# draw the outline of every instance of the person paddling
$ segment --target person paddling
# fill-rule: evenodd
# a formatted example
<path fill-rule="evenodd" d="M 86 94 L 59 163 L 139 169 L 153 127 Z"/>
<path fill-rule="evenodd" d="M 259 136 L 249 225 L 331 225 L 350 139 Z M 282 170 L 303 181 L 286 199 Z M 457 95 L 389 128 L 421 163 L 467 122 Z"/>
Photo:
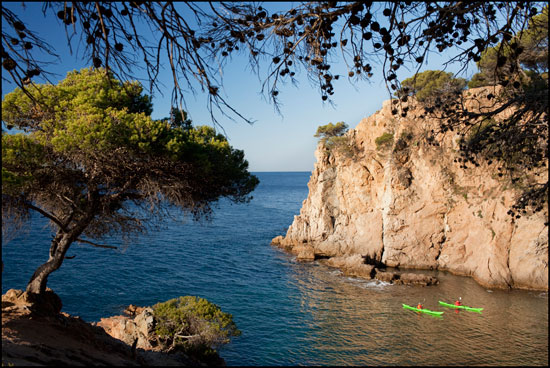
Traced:
<path fill-rule="evenodd" d="M 461 301 L 461 297 L 459 297 L 459 299 L 455 301 L 454 305 L 456 306 L 460 306 L 462 305 Z M 459 313 L 459 309 L 457 309 L 459 308 L 455 309 L 455 314 L 458 314 Z"/>
<path fill-rule="evenodd" d="M 417 309 L 423 309 L 423 305 L 419 302 L 417 306 Z"/>

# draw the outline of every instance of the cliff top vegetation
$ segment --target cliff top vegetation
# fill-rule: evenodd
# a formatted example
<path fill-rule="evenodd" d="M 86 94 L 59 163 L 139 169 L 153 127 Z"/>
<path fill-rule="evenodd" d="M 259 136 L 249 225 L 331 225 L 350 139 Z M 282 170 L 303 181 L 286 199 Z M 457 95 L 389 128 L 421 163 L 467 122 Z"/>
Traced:
<path fill-rule="evenodd" d="M 335 124 L 329 123 L 319 127 L 313 137 L 321 137 L 321 140 L 325 140 L 332 137 L 342 136 L 349 128 L 347 124 L 343 122 L 339 122 Z"/>

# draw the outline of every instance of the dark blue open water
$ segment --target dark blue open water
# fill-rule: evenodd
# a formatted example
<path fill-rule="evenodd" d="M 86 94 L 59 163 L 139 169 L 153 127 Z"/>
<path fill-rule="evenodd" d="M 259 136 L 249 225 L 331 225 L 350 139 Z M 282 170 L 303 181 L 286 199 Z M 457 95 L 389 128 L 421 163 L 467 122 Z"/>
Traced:
<path fill-rule="evenodd" d="M 256 173 L 261 181 L 249 205 L 233 205 L 223 200 L 211 223 L 167 223 L 165 230 L 141 237 L 123 252 L 75 244 L 67 255 L 76 255 L 75 259 L 65 261 L 61 269 L 52 274 L 48 284 L 63 300 L 63 311 L 90 321 L 120 313 L 128 304 L 149 305 L 183 295 L 196 295 L 206 298 L 232 314 L 242 334 L 219 352 L 229 365 L 548 365 L 548 294 L 540 292 L 487 290 L 468 278 L 439 273 L 440 284 L 432 287 L 414 287 L 348 278 L 336 270 L 318 263 L 298 264 L 294 258 L 269 245 L 272 238 L 285 233 L 308 193 L 307 184 L 311 173 Z M 11 288 L 24 289 L 35 268 L 47 259 L 50 234 L 43 221 L 37 220 L 32 230 L 2 245 L 2 258 L 5 267 L 2 276 L 2 293 Z M 428 309 L 440 310 L 437 300 L 451 301 L 461 295 L 465 304 L 485 308 L 482 314 L 447 310 L 441 319 L 401 309 L 401 303 L 414 305 L 422 300 Z M 120 245 L 114 238 L 109 244 Z"/>

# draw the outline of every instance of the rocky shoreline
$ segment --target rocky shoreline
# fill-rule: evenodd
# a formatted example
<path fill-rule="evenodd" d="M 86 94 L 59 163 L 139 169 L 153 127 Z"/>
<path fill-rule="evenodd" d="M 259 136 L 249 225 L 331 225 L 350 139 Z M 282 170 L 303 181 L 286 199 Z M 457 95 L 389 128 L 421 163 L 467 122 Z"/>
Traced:
<path fill-rule="evenodd" d="M 357 277 L 368 280 L 374 279 L 393 284 L 399 284 L 423 286 L 437 285 L 439 281 L 436 277 L 420 273 L 404 272 L 395 268 L 389 268 L 382 264 L 373 261 L 367 257 L 356 254 L 348 256 L 325 257 L 316 253 L 313 247 L 309 245 L 304 245 L 296 247 L 289 247 L 284 245 L 284 239 L 281 235 L 272 240 L 271 245 L 279 247 L 285 251 L 296 255 L 296 260 L 300 262 L 310 262 L 318 260 L 328 266 L 340 269 L 346 276 Z"/>
<path fill-rule="evenodd" d="M 149 308 L 131 306 L 125 310 L 125 316 L 116 316 L 101 319 L 100 323 L 87 323 L 79 317 L 60 312 L 61 303 L 52 291 L 48 290 L 50 307 L 37 310 L 23 291 L 10 289 L 2 297 L 2 365 L 28 366 L 32 365 L 85 366 L 193 366 L 226 365 L 222 358 L 214 362 L 202 362 L 180 353 L 168 353 L 159 351 L 147 341 L 153 323 Z"/>
<path fill-rule="evenodd" d="M 438 138 L 436 146 L 426 143 L 426 132 L 437 130 L 439 121 L 423 116 L 423 108 L 411 101 L 407 118 L 392 114 L 392 101 L 387 100 L 379 111 L 363 120 L 341 137 L 340 146 L 328 145 L 321 139 L 315 153 L 317 160 L 308 185 L 309 194 L 285 235 L 274 238 L 272 244 L 292 253 L 301 261 L 323 260 L 350 274 L 397 283 L 431 284 L 430 278 L 416 279 L 397 269 L 439 270 L 473 278 L 485 288 L 548 290 L 548 204 L 539 212 L 523 211 L 522 216 L 511 217 L 508 212 L 523 189 L 548 181 L 548 168 L 526 172 L 521 184 L 513 183 L 488 162 L 481 162 L 479 166 L 463 169 L 456 159 L 461 136 L 455 131 Z M 464 105 L 473 111 L 491 103 L 487 97 L 487 87 L 467 90 L 464 96 Z M 511 112 L 506 110 L 500 113 L 503 117 Z M 384 272 L 385 267 L 396 271 Z"/>

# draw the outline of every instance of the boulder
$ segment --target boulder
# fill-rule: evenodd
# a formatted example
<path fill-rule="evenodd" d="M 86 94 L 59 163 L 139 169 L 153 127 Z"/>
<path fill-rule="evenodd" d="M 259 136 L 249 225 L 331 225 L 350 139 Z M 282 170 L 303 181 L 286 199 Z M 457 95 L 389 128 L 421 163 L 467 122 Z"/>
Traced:
<path fill-rule="evenodd" d="M 396 272 L 388 271 L 382 271 L 378 270 L 375 274 L 375 279 L 386 282 L 391 283 L 393 283 L 400 278 L 400 274 Z"/>
<path fill-rule="evenodd" d="M 402 273 L 396 283 L 400 283 L 404 284 L 413 285 L 425 286 L 434 285 L 438 284 L 440 282 L 435 277 L 423 274 L 407 273 Z"/>
<path fill-rule="evenodd" d="M 271 245 L 275 245 L 276 246 L 280 245 L 283 239 L 283 236 L 280 235 L 272 239 L 271 244 Z"/>
<path fill-rule="evenodd" d="M 303 262 L 314 261 L 315 259 L 315 252 L 313 248 L 307 246 L 303 246 L 294 250 L 297 252 L 296 260 L 299 261 Z"/>
<path fill-rule="evenodd" d="M 115 316 L 107 318 L 102 318 L 96 325 L 101 327 L 111 336 L 124 342 L 129 345 L 146 350 L 153 350 L 154 346 L 154 340 L 153 335 L 155 324 L 152 307 L 138 307 L 130 306 L 125 312 L 129 311 L 128 316 Z M 137 310 L 138 314 L 132 314 Z"/>
<path fill-rule="evenodd" d="M 359 277 L 365 279 L 372 279 L 374 274 L 375 274 L 375 267 L 372 265 L 362 264 L 352 268 L 344 269 L 343 271 L 346 275 L 351 276 Z"/>
<path fill-rule="evenodd" d="M 340 257 L 332 257 L 323 263 L 329 266 L 338 268 L 342 270 L 345 275 L 349 276 L 358 277 L 366 279 L 372 279 L 375 272 L 373 265 L 365 264 L 365 258 L 358 254 Z"/>

